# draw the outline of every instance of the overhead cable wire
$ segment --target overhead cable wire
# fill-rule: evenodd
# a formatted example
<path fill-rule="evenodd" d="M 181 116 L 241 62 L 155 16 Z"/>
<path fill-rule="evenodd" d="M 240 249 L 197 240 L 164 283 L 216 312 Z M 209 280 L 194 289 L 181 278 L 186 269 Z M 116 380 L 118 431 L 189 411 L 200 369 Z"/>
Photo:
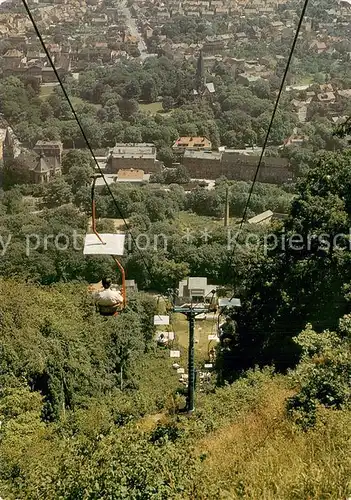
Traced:
<path fill-rule="evenodd" d="M 283 90 L 284 90 L 286 80 L 292 59 L 305 15 L 309 0 L 304 0 L 304 4 L 301 13 L 292 45 L 290 49 L 289 55 L 275 104 L 265 138 L 261 153 L 249 193 L 244 209 L 243 215 L 240 224 L 239 230 L 241 230 L 246 218 L 247 211 L 249 207 L 255 184 L 257 180 L 259 171 L 260 170 L 264 155 L 268 142 L 270 134 Z M 236 237 L 230 257 L 228 261 L 227 272 L 232 265 L 233 258 L 238 241 Z"/>
<path fill-rule="evenodd" d="M 244 210 L 242 219 L 240 225 L 240 229 L 241 229 L 245 220 L 247 212 L 251 199 L 254 187 L 257 180 L 258 175 L 262 162 L 263 158 L 268 142 L 270 134 L 279 104 L 281 96 L 285 86 L 285 83 L 293 56 L 298 38 L 302 25 L 305 15 L 309 0 L 305 0 L 298 24 L 293 42 L 290 51 L 288 59 L 281 83 L 275 104 L 263 146 L 252 184 L 250 189 L 249 194 Z"/>
<path fill-rule="evenodd" d="M 130 234 L 132 241 L 138 249 L 146 269 L 150 277 L 154 283 L 159 284 L 154 278 L 149 266 L 143 254 L 139 249 L 135 239 L 120 208 L 112 191 L 99 164 L 81 123 L 69 96 L 52 59 L 41 34 L 34 18 L 26 1 L 27 0 L 22 0 L 25 9 L 42 46 L 48 60 L 54 72 L 65 98 L 69 105 L 72 113 L 78 125 L 82 135 L 91 155 L 102 178 L 117 210 L 125 226 L 128 233 Z"/>

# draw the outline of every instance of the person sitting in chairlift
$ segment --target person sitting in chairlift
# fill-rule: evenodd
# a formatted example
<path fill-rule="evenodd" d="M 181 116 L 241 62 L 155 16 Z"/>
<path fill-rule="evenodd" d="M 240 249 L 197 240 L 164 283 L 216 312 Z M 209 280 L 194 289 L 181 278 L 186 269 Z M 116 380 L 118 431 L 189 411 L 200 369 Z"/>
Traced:
<path fill-rule="evenodd" d="M 209 352 L 209 359 L 210 363 L 213 363 L 215 361 L 216 355 L 216 351 L 214 347 L 212 347 Z"/>
<path fill-rule="evenodd" d="M 99 310 L 100 314 L 108 316 L 114 315 L 118 309 L 123 303 L 123 298 L 121 293 L 117 290 L 112 290 L 111 287 L 112 281 L 108 278 L 103 278 L 102 281 L 103 290 L 99 291 L 94 294 L 94 300 Z"/>
<path fill-rule="evenodd" d="M 227 316 L 224 323 L 222 323 L 219 327 L 219 332 L 220 334 L 219 338 L 222 345 L 225 344 L 223 345 L 230 346 L 228 345 L 236 340 L 237 324 L 235 320 L 234 320 L 229 316 Z"/>
<path fill-rule="evenodd" d="M 166 346 L 168 342 L 163 333 L 161 333 L 157 340 L 157 343 L 161 346 Z"/>

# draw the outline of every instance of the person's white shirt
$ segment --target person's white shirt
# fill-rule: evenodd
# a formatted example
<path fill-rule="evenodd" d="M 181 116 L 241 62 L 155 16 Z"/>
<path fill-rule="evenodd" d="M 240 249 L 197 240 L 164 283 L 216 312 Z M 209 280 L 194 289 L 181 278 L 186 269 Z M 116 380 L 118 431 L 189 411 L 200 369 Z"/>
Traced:
<path fill-rule="evenodd" d="M 113 306 L 123 302 L 123 298 L 121 293 L 117 290 L 113 290 L 110 288 L 108 289 L 104 289 L 95 293 L 94 296 L 95 303 L 96 303 L 101 306 Z"/>

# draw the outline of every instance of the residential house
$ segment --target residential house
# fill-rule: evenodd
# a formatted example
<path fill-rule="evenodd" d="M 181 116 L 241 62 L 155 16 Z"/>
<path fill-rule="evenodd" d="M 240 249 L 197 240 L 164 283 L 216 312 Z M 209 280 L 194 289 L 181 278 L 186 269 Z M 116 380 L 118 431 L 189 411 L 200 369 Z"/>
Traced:
<path fill-rule="evenodd" d="M 51 169 L 46 161 L 43 153 L 41 153 L 35 166 L 31 170 L 31 179 L 33 183 L 38 184 L 48 183 L 54 175 L 53 169 Z"/>
<path fill-rule="evenodd" d="M 91 23 L 94 26 L 100 27 L 108 24 L 108 18 L 107 14 L 101 14 L 92 18 Z"/>
<path fill-rule="evenodd" d="M 3 59 L 4 61 L 3 66 L 4 70 L 8 70 L 15 69 L 19 67 L 24 57 L 23 53 L 16 49 L 10 49 L 3 55 Z"/>
<path fill-rule="evenodd" d="M 12 164 L 13 160 L 19 156 L 22 152 L 22 148 L 20 142 L 15 134 L 11 128 L 7 127 L 6 131 L 6 135 L 2 147 L 2 154 L 3 162 L 5 167 Z"/>
<path fill-rule="evenodd" d="M 296 132 L 286 139 L 285 138 L 283 146 L 289 146 L 293 145 L 297 146 L 301 146 L 310 139 L 309 138 L 309 137 L 305 135 L 298 134 L 297 131 Z"/>
<path fill-rule="evenodd" d="M 268 210 L 251 218 L 246 221 L 250 224 L 261 224 L 261 225 L 270 223 L 274 214 L 271 210 Z"/>
<path fill-rule="evenodd" d="M 172 149 L 175 154 L 183 154 L 186 150 L 199 151 L 211 151 L 212 147 L 211 141 L 205 137 L 181 137 L 173 144 Z"/>
<path fill-rule="evenodd" d="M 316 96 L 318 101 L 322 103 L 330 104 L 335 103 L 336 99 L 335 93 L 333 92 L 323 92 L 325 93 L 320 93 Z"/>
<path fill-rule="evenodd" d="M 7 132 L 7 128 L 0 128 L 0 161 L 4 160 L 3 159 L 3 147 L 5 140 Z"/>
<path fill-rule="evenodd" d="M 343 98 L 351 99 L 351 89 L 347 89 L 343 90 L 338 90 L 337 92 L 338 96 L 342 97 Z"/>
<path fill-rule="evenodd" d="M 42 79 L 42 83 L 56 83 L 57 81 L 56 75 L 52 67 L 50 66 L 46 66 L 42 68 L 42 73 L 41 75 Z M 61 79 L 61 77 L 65 76 L 66 72 L 63 68 L 59 67 L 56 67 L 56 69 Z"/>
<path fill-rule="evenodd" d="M 242 73 L 237 76 L 237 82 L 240 84 L 245 85 L 249 85 L 252 83 L 256 82 L 256 81 L 261 79 L 261 77 L 259 76 L 254 76 L 246 73 Z"/>
<path fill-rule="evenodd" d="M 327 46 L 324 41 L 314 40 L 311 44 L 309 48 L 315 50 L 319 55 L 327 50 Z"/>
<path fill-rule="evenodd" d="M 207 97 L 205 96 L 210 96 L 214 94 L 215 94 L 215 88 L 213 83 L 211 82 L 204 84 L 204 88 L 201 94 L 195 89 L 193 91 L 193 95 L 196 96 L 200 95 L 202 96 Z"/>

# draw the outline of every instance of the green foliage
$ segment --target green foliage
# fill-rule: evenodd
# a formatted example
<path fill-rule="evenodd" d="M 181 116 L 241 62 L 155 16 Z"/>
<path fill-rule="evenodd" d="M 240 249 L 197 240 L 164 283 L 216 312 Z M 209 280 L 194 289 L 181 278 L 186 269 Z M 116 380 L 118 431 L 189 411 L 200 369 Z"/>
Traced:
<path fill-rule="evenodd" d="M 315 164 L 297 186 L 297 194 L 293 201 L 289 217 L 282 228 L 278 229 L 266 243 L 266 257 L 263 252 L 251 268 L 249 274 L 242 277 L 242 284 L 245 296 L 238 320 L 240 327 L 240 346 L 234 357 L 239 366 L 244 367 L 258 362 L 264 364 L 273 362 L 279 369 L 285 369 L 298 361 L 298 347 L 292 340 L 304 327 L 306 323 L 311 323 L 317 331 L 337 328 L 339 317 L 349 312 L 348 297 L 344 284 L 349 281 L 349 252 L 343 250 L 348 248 L 348 233 L 350 214 L 349 189 L 350 173 L 349 168 L 350 154 L 347 150 L 343 154 L 325 153 L 318 157 Z"/>
<path fill-rule="evenodd" d="M 287 406 L 288 413 L 301 425 L 305 428 L 316 424 L 316 414 L 318 405 L 323 405 L 330 408 L 340 409 L 351 404 L 350 390 L 351 372 L 351 347 L 349 338 L 342 338 L 335 333 L 327 331 L 320 333 L 316 333 L 309 324 L 306 329 L 294 339 L 302 350 L 301 361 L 294 373 L 294 378 L 300 386 L 300 392 L 289 399 Z M 345 316 L 342 321 L 343 329 L 350 318 Z"/>
<path fill-rule="evenodd" d="M 153 316 L 156 306 L 149 297 L 138 294 L 131 298 L 128 310 L 116 318 L 105 320 L 94 314 L 85 289 L 77 286 L 41 289 L 12 282 L 3 281 L 1 285 L 1 306 L 2 339 L 0 348 L 2 353 L 2 373 L 13 374 L 24 379 L 33 390 L 40 391 L 44 398 L 43 415 L 45 419 L 57 420 L 65 409 L 79 407 L 86 398 L 107 394 L 120 384 L 119 376 L 122 369 L 124 380 L 124 387 L 130 385 L 135 364 L 151 340 L 153 332 Z"/>
<path fill-rule="evenodd" d="M 51 181 L 48 185 L 46 190 L 45 199 L 45 203 L 48 208 L 52 208 L 59 207 L 72 201 L 72 193 L 70 185 L 61 177 Z"/>

